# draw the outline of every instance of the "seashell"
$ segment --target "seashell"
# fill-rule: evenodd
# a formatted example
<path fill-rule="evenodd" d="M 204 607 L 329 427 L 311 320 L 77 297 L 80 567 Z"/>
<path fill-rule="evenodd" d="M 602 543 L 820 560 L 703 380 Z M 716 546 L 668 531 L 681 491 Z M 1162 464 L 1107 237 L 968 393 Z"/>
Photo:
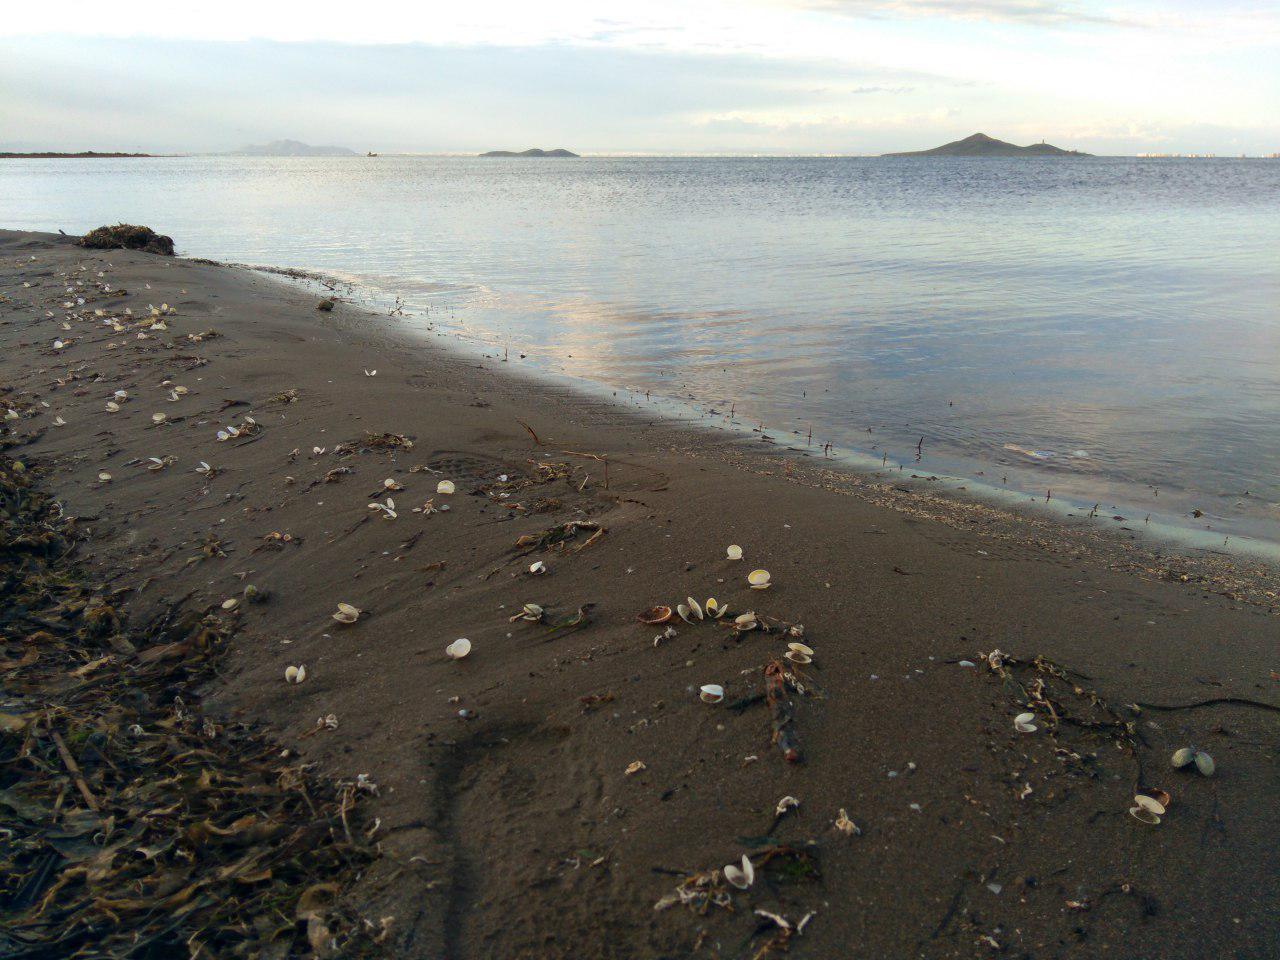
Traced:
<path fill-rule="evenodd" d="M 114 401 L 108 401 L 105 407 L 106 411 L 114 413 L 119 411 L 120 407 L 118 403 Z"/>
<path fill-rule="evenodd" d="M 1014 726 L 1017 731 L 1021 733 L 1031 733 L 1035 732 L 1039 729 L 1034 722 L 1035 718 L 1035 714 L 1030 712 L 1026 712 L 1018 714 L 1014 719 Z"/>
<path fill-rule="evenodd" d="M 150 457 L 147 469 L 151 471 L 157 471 L 162 469 L 167 465 L 163 459 L 154 457 Z"/>
<path fill-rule="evenodd" d="M 5 415 L 5 419 L 9 421 L 20 419 L 20 414 L 12 408 L 8 408 Z"/>
<path fill-rule="evenodd" d="M 59 415 L 54 417 L 53 424 L 56 427 L 60 427 L 66 425 L 66 421 Z"/>
<path fill-rule="evenodd" d="M 676 611 L 679 616 L 688 623 L 692 623 L 692 612 L 686 604 L 681 603 L 677 605 Z"/>
<path fill-rule="evenodd" d="M 398 515 L 395 510 L 394 500 L 388 497 L 385 504 L 374 502 L 368 504 L 369 509 L 375 510 L 379 511 L 384 519 L 391 520 L 396 519 Z"/>
<path fill-rule="evenodd" d="M 635 760 L 626 767 L 624 775 L 631 776 L 646 769 L 647 765 L 642 760 Z"/>
<path fill-rule="evenodd" d="M 784 657 L 791 662 L 801 665 L 807 665 L 812 663 L 812 656 L 804 653 L 793 650 L 789 650 L 784 653 Z"/>
<path fill-rule="evenodd" d="M 1161 816 L 1141 805 L 1129 808 L 1129 814 L 1139 821 L 1149 825 L 1157 825 L 1161 823 Z"/>
<path fill-rule="evenodd" d="M 229 611 L 235 609 L 239 603 L 239 598 L 230 598 L 223 601 L 221 605 L 221 609 Z"/>
<path fill-rule="evenodd" d="M 727 546 L 726 552 L 727 558 L 731 560 L 739 560 L 743 558 L 743 551 L 741 546 L 734 544 Z"/>
<path fill-rule="evenodd" d="M 371 377 L 376 376 L 378 370 L 374 369 L 372 370 L 364 369 L 364 375 L 367 377 Z"/>
<path fill-rule="evenodd" d="M 436 489 L 437 494 L 444 495 L 450 495 L 456 492 L 456 487 L 453 481 L 449 480 L 442 480 L 438 482 Z"/>
<path fill-rule="evenodd" d="M 748 631 L 755 630 L 758 625 L 756 616 L 753 611 L 739 615 L 735 618 L 734 625 L 736 630 L 743 631 Z"/>
<path fill-rule="evenodd" d="M 525 603 L 522 609 L 521 618 L 535 622 L 541 620 L 544 614 L 544 608 L 535 603 Z"/>
<path fill-rule="evenodd" d="M 111 474 L 105 471 L 103 471 L 98 473 L 98 481 L 105 483 L 111 482 L 112 478 Z"/>
<path fill-rule="evenodd" d="M 390 491 L 400 491 L 404 489 L 402 485 L 392 478 L 388 478 L 383 481 L 383 488 Z"/>
<path fill-rule="evenodd" d="M 56 350 L 62 350 L 65 346 L 64 341 L 60 339 L 56 339 L 53 344 L 53 348 Z"/>
<path fill-rule="evenodd" d="M 721 702 L 724 698 L 725 694 L 724 686 L 717 684 L 707 684 L 700 687 L 700 699 L 704 702 L 713 704 Z"/>
<path fill-rule="evenodd" d="M 840 808 L 838 816 L 834 822 L 834 828 L 848 836 L 861 835 L 861 830 L 848 816 L 845 808 Z"/>
<path fill-rule="evenodd" d="M 446 647 L 446 653 L 451 659 L 458 660 L 467 656 L 471 651 L 472 645 L 470 640 L 466 638 L 459 638 Z"/>
<path fill-rule="evenodd" d="M 780 817 L 784 815 L 791 809 L 798 809 L 800 802 L 798 798 L 789 795 L 781 798 L 775 808 L 775 816 Z"/>
<path fill-rule="evenodd" d="M 733 886 L 744 890 L 752 886 L 755 878 L 754 868 L 748 856 L 744 854 L 741 861 L 741 867 L 731 864 L 725 866 L 723 872 L 725 879 Z"/>
<path fill-rule="evenodd" d="M 162 423 L 167 419 L 166 414 L 159 412 L 152 415 L 151 419 L 154 424 L 158 424 Z"/>
<path fill-rule="evenodd" d="M 331 617 L 340 623 L 351 624 L 356 622 L 362 612 L 359 608 L 349 604 L 341 602 L 337 604 L 337 610 Z"/>
<path fill-rule="evenodd" d="M 529 569 L 529 573 L 535 576 L 545 574 L 547 571 L 546 565 L 543 561 L 539 560 L 530 565 Z"/>
<path fill-rule="evenodd" d="M 196 469 L 196 472 L 204 474 L 208 474 L 212 469 L 208 463 L 204 461 L 201 461 Z"/>
<path fill-rule="evenodd" d="M 672 615 L 672 609 L 668 606 L 654 606 L 644 611 L 638 615 L 637 619 L 641 622 L 648 625 L 656 625 L 664 623 L 670 620 Z"/>
<path fill-rule="evenodd" d="M 771 584 L 771 576 L 767 570 L 759 569 L 751 572 L 748 576 L 748 581 L 752 589 L 762 590 L 768 588 Z"/>
<path fill-rule="evenodd" d="M 728 609 L 727 605 L 721 604 L 714 598 L 709 598 L 704 605 L 704 609 L 707 615 L 715 619 L 719 619 L 727 613 Z"/>
<path fill-rule="evenodd" d="M 698 620 L 703 620 L 705 615 L 703 609 L 693 597 L 687 597 L 687 606 L 694 618 Z"/>
<path fill-rule="evenodd" d="M 1171 763 L 1176 768 L 1182 768 L 1188 766 L 1194 761 L 1196 752 L 1190 747 L 1179 748 L 1172 756 Z"/>
<path fill-rule="evenodd" d="M 1163 815 L 1166 811 L 1166 807 L 1154 797 L 1143 793 L 1139 793 L 1134 795 L 1134 802 L 1136 806 L 1157 816 Z"/>
<path fill-rule="evenodd" d="M 1213 775 L 1216 769 L 1215 763 L 1212 757 L 1208 753 L 1201 751 L 1196 751 L 1194 758 L 1194 762 L 1197 769 L 1201 774 L 1207 777 Z"/>
<path fill-rule="evenodd" d="M 792 642 L 787 645 L 789 651 L 801 654 L 810 657 L 814 656 L 815 650 L 802 643 L 796 642 Z"/>
<path fill-rule="evenodd" d="M 114 391 L 113 396 L 118 400 L 123 400 L 127 399 L 128 395 L 127 391 L 122 389 Z"/>
<path fill-rule="evenodd" d="M 306 669 L 305 665 L 299 665 L 295 666 L 291 665 L 286 668 L 285 675 L 286 682 L 290 684 L 301 684 L 306 678 Z"/>

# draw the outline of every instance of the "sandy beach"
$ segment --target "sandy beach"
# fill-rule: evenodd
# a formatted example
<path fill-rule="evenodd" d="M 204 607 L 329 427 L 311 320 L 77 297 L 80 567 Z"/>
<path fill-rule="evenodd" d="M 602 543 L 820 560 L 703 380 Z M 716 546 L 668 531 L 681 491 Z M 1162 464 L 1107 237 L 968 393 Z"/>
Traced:
<path fill-rule="evenodd" d="M 81 249 L 67 236 L 0 231 L 0 359 L 6 457 L 23 462 L 85 532 L 75 557 L 137 624 L 172 610 L 221 611 L 233 630 L 214 676 L 189 693 L 208 717 L 248 724 L 334 782 L 366 776 L 372 862 L 343 879 L 344 905 L 382 931 L 386 955 L 405 958 L 764 957 L 1280 957 L 1280 795 L 1274 730 L 1280 698 L 1276 572 L 1231 555 L 1176 556 L 1096 524 L 1040 521 L 837 469 L 819 454 L 672 423 L 534 379 L 514 364 L 452 352 L 402 318 L 377 315 L 256 271 L 130 251 Z M 692 599 L 728 608 L 724 617 L 641 624 L 637 615 Z M 1171 766 L 1173 752 L 1188 745 L 1213 756 L 1213 776 Z M 1165 808 L 1158 826 L 1131 815 L 1138 790 Z M 727 878 L 746 854 L 756 877 L 744 890 Z M 332 619 L 341 602 L 362 611 L 353 624 Z M 468 656 L 451 660 L 445 646 L 468 638 Z M 107 668 L 127 676 L 136 665 L 124 653 Z M 703 684 L 724 687 L 719 703 L 699 698 Z M 747 584 L 753 570 L 769 571 L 767 590 Z M 306 666 L 303 683 L 286 683 L 289 666 Z"/>

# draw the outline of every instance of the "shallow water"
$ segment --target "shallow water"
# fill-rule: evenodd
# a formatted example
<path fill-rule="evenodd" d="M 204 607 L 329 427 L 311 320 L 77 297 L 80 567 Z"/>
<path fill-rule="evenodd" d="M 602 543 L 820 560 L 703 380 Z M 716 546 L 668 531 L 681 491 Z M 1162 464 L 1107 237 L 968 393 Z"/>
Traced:
<path fill-rule="evenodd" d="M 835 158 L 499 160 L 382 157 L 365 159 L 0 160 L 0 226 L 79 232 L 108 221 L 140 221 L 174 236 L 185 255 L 333 271 L 406 298 L 407 309 L 552 370 L 691 403 L 714 421 L 730 411 L 781 442 L 832 443 L 920 474 L 951 472 L 1044 499 L 1046 492 L 1140 520 L 1148 513 L 1228 534 L 1280 540 L 1280 164 L 1265 160 L 996 160 Z"/>

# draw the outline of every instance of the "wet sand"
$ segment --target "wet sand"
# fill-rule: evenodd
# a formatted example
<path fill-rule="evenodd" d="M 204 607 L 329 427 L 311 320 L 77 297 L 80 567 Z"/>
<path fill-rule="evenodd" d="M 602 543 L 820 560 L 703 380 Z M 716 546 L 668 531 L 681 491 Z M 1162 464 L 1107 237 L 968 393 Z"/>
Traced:
<path fill-rule="evenodd" d="M 86 251 L 57 236 L 0 231 L 0 342 L 11 454 L 49 466 L 55 494 L 93 531 L 80 560 L 115 589 L 138 621 L 180 600 L 192 609 L 215 608 L 253 584 L 266 601 L 241 604 L 223 676 L 206 691 L 205 709 L 253 722 L 336 778 L 366 773 L 377 783 L 382 856 L 350 898 L 374 924 L 389 916 L 391 955 L 402 957 L 756 957 L 786 949 L 798 957 L 1276 957 L 1280 813 L 1275 747 L 1277 602 L 1272 571 L 1231 558 L 1160 556 L 1081 526 L 1033 521 L 827 469 L 819 459 L 663 422 L 524 377 L 512 364 L 451 354 L 394 319 L 343 304 L 321 313 L 315 294 L 242 269 L 122 251 Z M 637 612 L 693 596 L 759 614 L 771 632 L 676 620 L 674 638 L 636 621 Z M 770 664 L 787 666 L 796 764 L 771 742 L 775 709 L 761 701 Z M 1167 791 L 1171 801 L 1159 827 L 1128 815 L 1137 786 Z M 1215 777 L 1171 769 L 1169 754 L 1190 743 L 1214 755 Z M 708 873 L 751 854 L 758 878 L 745 892 Z M 796 623 L 816 658 L 798 671 L 781 658 Z M 517 540 L 583 523 L 560 547 L 516 549 Z M 699 873 L 691 903 L 654 907 Z M 526 602 L 544 606 L 548 623 L 510 622 Z M 365 612 L 349 627 L 330 618 L 340 600 Z M 772 572 L 770 590 L 750 591 L 745 575 L 758 567 Z M 473 652 L 455 663 L 443 649 L 462 636 Z M 700 702 L 698 687 L 724 685 L 722 704 Z M 998 649 L 1016 659 L 994 671 L 980 656 Z M 1036 712 L 1035 733 L 1015 732 L 1014 715 Z M 305 683 L 285 684 L 286 666 L 306 664 Z M 393 497 L 395 520 L 368 507 Z M 148 305 L 171 307 L 153 330 Z M 369 443 L 386 433 L 413 445 Z M 841 809 L 858 829 L 837 829 Z M 800 806 L 774 815 L 784 796 Z"/>

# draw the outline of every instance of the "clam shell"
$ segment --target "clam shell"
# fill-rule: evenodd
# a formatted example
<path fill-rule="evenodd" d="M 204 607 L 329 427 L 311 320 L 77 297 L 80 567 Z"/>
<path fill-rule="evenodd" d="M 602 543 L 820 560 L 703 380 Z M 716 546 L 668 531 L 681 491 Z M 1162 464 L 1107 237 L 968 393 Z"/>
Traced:
<path fill-rule="evenodd" d="M 437 494 L 448 495 L 455 493 L 456 487 L 453 481 L 447 480 L 442 480 L 438 482 L 436 489 Z"/>
<path fill-rule="evenodd" d="M 234 597 L 223 601 L 221 605 L 221 609 L 229 611 L 235 609 L 239 604 L 239 599 Z"/>
<path fill-rule="evenodd" d="M 1215 773 L 1216 767 L 1214 760 L 1207 752 L 1199 751 L 1195 753 L 1194 762 L 1197 769 L 1203 776 L 1211 776 Z"/>
<path fill-rule="evenodd" d="M 1182 768 L 1191 764 L 1195 758 L 1195 751 L 1189 747 L 1185 747 L 1179 749 L 1172 754 L 1171 761 L 1172 765 L 1176 768 Z"/>
<path fill-rule="evenodd" d="M 708 703 L 719 703 L 724 699 L 725 693 L 724 687 L 718 684 L 706 684 L 701 686 L 699 696 L 702 701 Z"/>
<path fill-rule="evenodd" d="M 753 884 L 755 877 L 753 866 L 748 856 L 744 854 L 741 861 L 741 866 L 734 864 L 725 865 L 723 872 L 725 879 L 736 888 L 745 890 Z"/>
<path fill-rule="evenodd" d="M 771 584 L 771 576 L 767 570 L 759 569 L 751 572 L 748 576 L 748 581 L 752 589 L 762 590 L 768 588 Z"/>
<path fill-rule="evenodd" d="M 108 401 L 105 408 L 107 412 L 118 412 L 120 408 L 119 404 L 114 401 Z"/>
<path fill-rule="evenodd" d="M 285 669 L 285 679 L 287 683 L 294 684 L 301 684 L 306 678 L 306 669 L 305 665 L 299 665 L 295 666 L 291 665 Z"/>
<path fill-rule="evenodd" d="M 740 560 L 743 556 L 743 551 L 742 547 L 736 544 L 727 546 L 726 553 L 727 558 L 731 560 Z"/>
<path fill-rule="evenodd" d="M 791 662 L 802 665 L 807 665 L 812 663 L 812 657 L 804 653 L 792 650 L 785 651 L 784 657 Z"/>
<path fill-rule="evenodd" d="M 1143 793 L 1137 793 L 1133 798 L 1136 806 L 1148 812 L 1157 816 L 1163 815 L 1166 811 L 1166 806 L 1154 797 Z"/>
<path fill-rule="evenodd" d="M 691 609 L 685 604 L 682 603 L 677 605 L 676 610 L 677 614 L 684 620 L 689 623 L 693 623 L 692 613 Z"/>
<path fill-rule="evenodd" d="M 704 620 L 704 611 L 700 604 L 692 597 L 687 597 L 687 605 L 693 616 L 698 620 Z"/>
<path fill-rule="evenodd" d="M 714 598 L 709 598 L 704 605 L 704 609 L 707 615 L 714 619 L 718 619 L 724 616 L 727 612 L 728 608 L 726 604 L 721 604 Z"/>
<path fill-rule="evenodd" d="M 535 575 L 540 575 L 546 573 L 547 569 L 545 563 L 539 560 L 530 565 L 529 569 L 529 573 Z"/>
<path fill-rule="evenodd" d="M 165 413 L 157 412 L 152 415 L 151 419 L 153 423 L 158 424 L 163 423 L 167 418 Z"/>
<path fill-rule="evenodd" d="M 472 646 L 471 641 L 466 638 L 459 638 L 446 647 L 446 654 L 452 659 L 458 660 L 464 658 L 471 652 Z"/>
<path fill-rule="evenodd" d="M 796 642 L 792 642 L 788 644 L 788 648 L 790 651 L 812 657 L 815 652 L 813 649 L 802 643 Z"/>
<path fill-rule="evenodd" d="M 1142 806 L 1129 807 L 1129 814 L 1139 821 L 1149 825 L 1158 825 L 1161 821 L 1161 816 Z"/>
<path fill-rule="evenodd" d="M 98 473 L 98 480 L 105 483 L 110 482 L 112 478 L 111 474 L 105 471 L 103 471 Z"/>
<path fill-rule="evenodd" d="M 339 602 L 337 605 L 337 611 L 332 615 L 333 619 L 339 622 L 349 624 L 356 622 L 362 612 L 360 609 L 347 603 Z"/>
<path fill-rule="evenodd" d="M 737 616 L 734 621 L 735 629 L 742 631 L 748 631 L 756 629 L 758 625 L 756 616 L 753 611 Z"/>
<path fill-rule="evenodd" d="M 660 605 L 649 608 L 638 615 L 637 619 L 641 622 L 648 625 L 656 625 L 664 623 L 670 620 L 672 616 L 672 609 L 668 606 L 662 606 Z"/>

